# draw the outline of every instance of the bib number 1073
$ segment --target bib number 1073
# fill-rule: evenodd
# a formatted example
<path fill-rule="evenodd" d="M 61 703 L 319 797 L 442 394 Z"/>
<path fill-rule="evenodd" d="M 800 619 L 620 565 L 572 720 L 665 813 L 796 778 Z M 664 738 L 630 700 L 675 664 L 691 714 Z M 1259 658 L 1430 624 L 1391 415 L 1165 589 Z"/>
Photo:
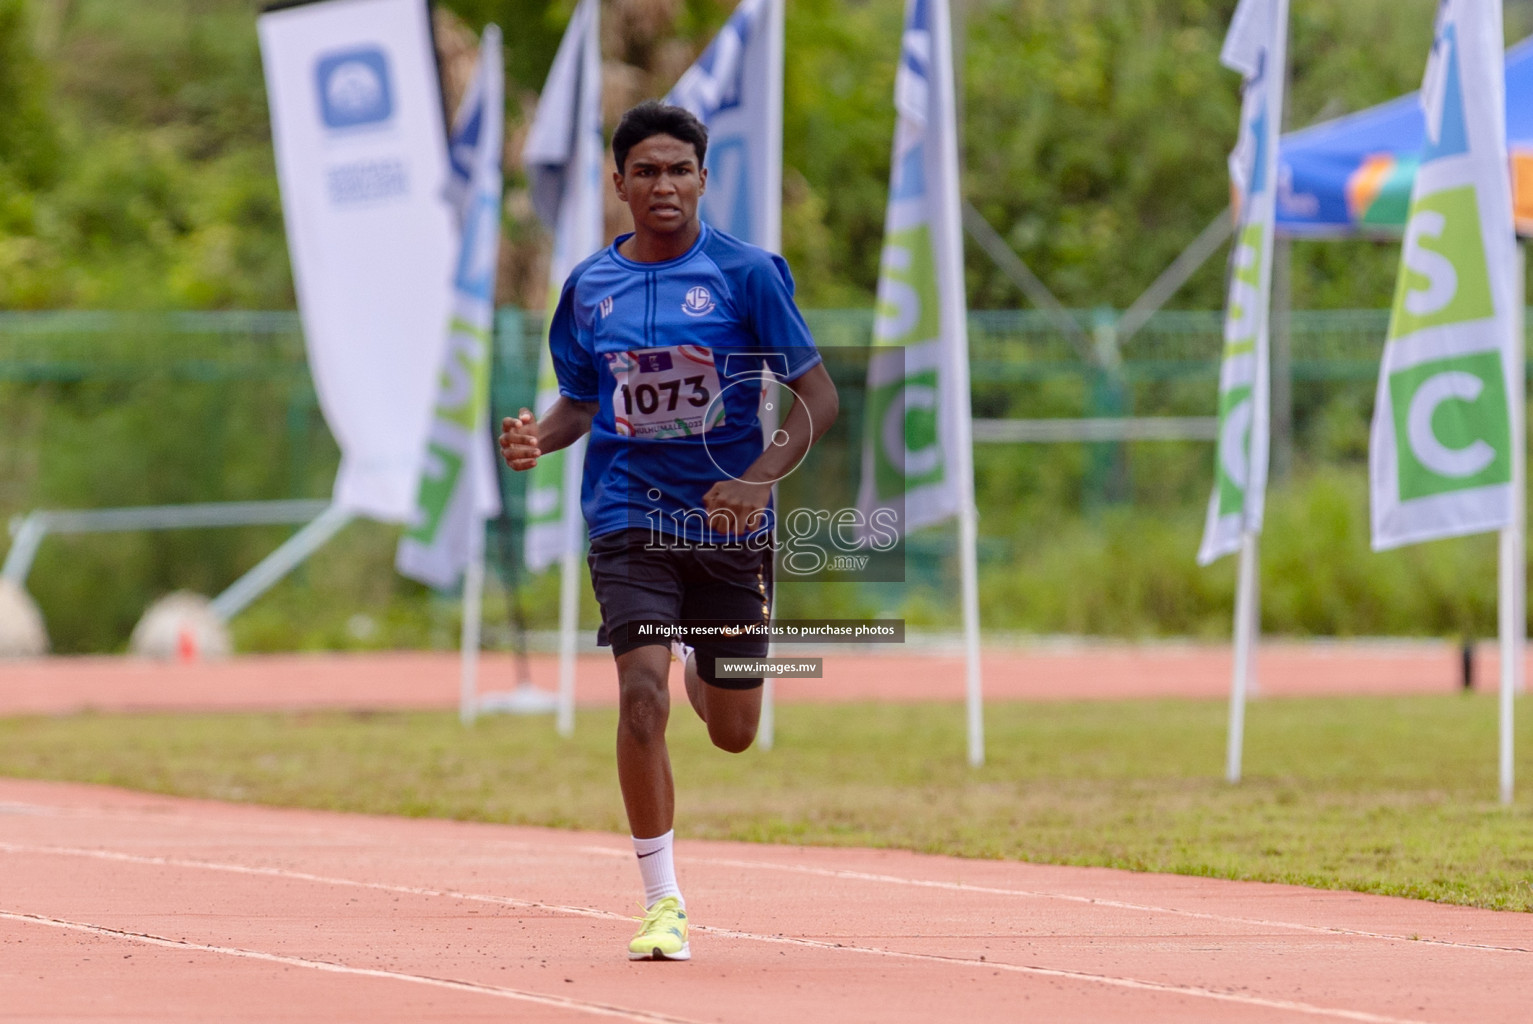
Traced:
<path fill-rule="evenodd" d="M 673 346 L 608 354 L 607 358 L 615 380 L 613 403 L 617 434 L 642 438 L 664 438 L 699 436 L 724 422 L 723 403 L 716 400 L 721 388 L 711 349 L 698 346 Z"/>
<path fill-rule="evenodd" d="M 713 396 L 706 385 L 704 376 L 699 374 L 679 380 L 672 379 L 653 384 L 641 383 L 631 387 L 626 383 L 620 384 L 618 390 L 622 397 L 624 414 L 631 417 L 636 412 L 647 415 L 661 411 L 662 404 L 665 412 L 676 412 L 684 387 L 687 391 L 684 401 L 693 408 L 705 409 Z"/>

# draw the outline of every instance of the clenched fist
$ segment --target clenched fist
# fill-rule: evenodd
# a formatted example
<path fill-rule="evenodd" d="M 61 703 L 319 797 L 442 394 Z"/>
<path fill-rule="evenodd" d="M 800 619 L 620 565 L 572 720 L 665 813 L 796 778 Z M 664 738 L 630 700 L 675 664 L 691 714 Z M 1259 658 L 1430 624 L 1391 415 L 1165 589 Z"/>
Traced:
<path fill-rule="evenodd" d="M 517 417 L 505 417 L 502 422 L 502 430 L 499 440 L 502 455 L 509 468 L 518 471 L 529 470 L 535 466 L 540 455 L 538 423 L 531 411 L 523 407 Z"/>

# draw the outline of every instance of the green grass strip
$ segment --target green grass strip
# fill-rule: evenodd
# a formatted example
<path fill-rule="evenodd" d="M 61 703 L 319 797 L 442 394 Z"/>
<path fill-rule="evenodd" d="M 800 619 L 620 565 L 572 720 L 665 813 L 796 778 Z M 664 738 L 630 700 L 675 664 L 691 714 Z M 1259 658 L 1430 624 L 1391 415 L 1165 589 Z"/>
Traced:
<path fill-rule="evenodd" d="M 776 749 L 733 756 L 714 750 L 688 708 L 674 706 L 669 738 L 678 788 L 678 832 L 685 837 L 900 848 L 933 853 L 1293 883 L 1524 911 L 1533 909 L 1533 755 L 1526 702 L 1519 712 L 1521 795 L 1509 809 L 1496 803 L 1496 704 L 1491 697 L 1445 695 L 1429 697 L 1289 699 L 1253 702 L 1248 717 L 1244 783 L 1223 782 L 1226 707 L 1218 700 L 994 704 L 986 709 L 988 764 L 975 771 L 965 764 L 963 711 L 953 704 L 781 706 Z M 615 711 L 582 711 L 573 740 L 560 740 L 548 718 L 491 717 L 465 730 L 451 713 L 386 714 L 86 715 L 0 719 L 0 775 L 95 782 L 163 793 L 285 806 L 625 832 L 612 759 Z"/>

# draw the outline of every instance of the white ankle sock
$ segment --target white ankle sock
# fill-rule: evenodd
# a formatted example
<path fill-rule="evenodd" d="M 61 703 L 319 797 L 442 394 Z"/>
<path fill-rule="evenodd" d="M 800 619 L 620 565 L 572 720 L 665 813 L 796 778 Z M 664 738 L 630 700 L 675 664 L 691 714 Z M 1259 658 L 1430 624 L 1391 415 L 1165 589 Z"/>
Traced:
<path fill-rule="evenodd" d="M 685 902 L 677 884 L 674 867 L 672 849 L 674 829 L 660 836 L 651 838 L 631 837 L 645 889 L 645 904 L 648 908 L 664 897 L 675 896 L 685 907 Z"/>

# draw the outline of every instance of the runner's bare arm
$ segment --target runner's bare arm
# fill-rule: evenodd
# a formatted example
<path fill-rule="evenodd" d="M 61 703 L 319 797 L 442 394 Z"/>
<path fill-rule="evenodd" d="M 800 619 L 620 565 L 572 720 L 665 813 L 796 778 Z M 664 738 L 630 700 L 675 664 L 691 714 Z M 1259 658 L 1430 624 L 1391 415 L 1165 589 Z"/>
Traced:
<path fill-rule="evenodd" d="M 504 417 L 499 442 L 503 458 L 512 470 L 525 471 L 536 465 L 539 456 L 568 447 L 589 431 L 591 421 L 597 410 L 597 402 L 576 402 L 561 395 L 540 420 L 524 407 L 517 417 Z"/>
<path fill-rule="evenodd" d="M 840 398 L 833 382 L 822 364 L 818 364 L 787 384 L 797 398 L 775 435 L 767 438 L 764 451 L 740 478 L 719 481 L 704 495 L 703 502 L 711 520 L 716 514 L 726 523 L 745 523 L 748 530 L 756 527 L 758 518 L 769 502 L 772 484 L 794 468 L 810 448 L 837 419 Z"/>

